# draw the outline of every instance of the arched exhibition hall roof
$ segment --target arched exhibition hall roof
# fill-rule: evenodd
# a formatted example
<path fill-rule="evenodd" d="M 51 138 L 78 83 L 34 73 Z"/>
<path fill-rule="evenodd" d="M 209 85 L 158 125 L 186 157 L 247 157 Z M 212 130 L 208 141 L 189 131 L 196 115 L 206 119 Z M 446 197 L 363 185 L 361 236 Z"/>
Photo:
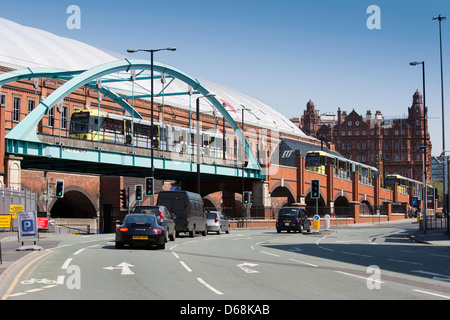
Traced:
<path fill-rule="evenodd" d="M 50 68 L 68 71 L 86 70 L 107 63 L 127 58 L 115 53 L 100 49 L 78 41 L 58 36 L 48 32 L 34 28 L 24 26 L 0 17 L 0 65 L 15 70 L 30 68 Z M 307 135 L 286 117 L 268 105 L 237 90 L 205 80 L 197 80 L 200 84 L 211 92 L 216 94 L 216 98 L 226 104 L 226 109 L 236 122 L 241 122 L 242 108 L 251 109 L 245 112 L 245 123 L 268 129 L 275 129 L 294 136 L 315 140 Z M 170 95 L 170 93 L 190 91 L 185 83 L 177 79 L 165 79 L 165 88 L 160 78 L 154 78 L 154 94 L 161 94 L 164 87 L 164 104 L 185 109 L 191 108 L 195 112 L 195 95 Z M 114 82 L 110 87 L 107 83 L 110 90 L 125 96 L 150 94 L 150 80 L 140 80 L 133 82 Z M 201 105 L 201 112 L 207 114 L 213 114 L 213 107 L 203 99 Z M 129 78 L 130 74 L 122 74 L 109 75 L 116 78 Z M 154 98 L 158 103 L 162 103 L 162 96 Z M 150 72 L 144 72 L 138 76 L 148 76 Z"/>

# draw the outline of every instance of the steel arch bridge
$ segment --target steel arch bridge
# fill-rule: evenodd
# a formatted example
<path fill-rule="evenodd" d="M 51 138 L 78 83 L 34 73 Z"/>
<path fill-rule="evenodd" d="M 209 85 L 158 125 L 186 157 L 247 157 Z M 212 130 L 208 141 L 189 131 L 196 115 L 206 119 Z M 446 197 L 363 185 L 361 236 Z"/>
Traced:
<path fill-rule="evenodd" d="M 104 83 L 124 81 L 131 81 L 130 75 L 126 78 L 106 78 L 106 77 L 120 72 L 143 71 L 151 70 L 151 61 L 126 59 L 104 64 L 88 70 L 70 71 L 65 71 L 54 69 L 25 69 L 11 72 L 0 75 L 0 87 L 5 84 L 22 80 L 28 80 L 40 78 L 52 78 L 66 81 L 63 85 L 54 91 L 8 133 L 5 139 L 6 153 L 41 160 L 45 159 L 53 164 L 51 168 L 60 168 L 64 166 L 83 162 L 88 164 L 88 172 L 101 173 L 95 170 L 99 167 L 108 167 L 114 170 L 115 174 L 120 171 L 127 172 L 137 172 L 142 175 L 144 171 L 149 169 L 149 157 L 144 155 L 126 153 L 106 150 L 75 147 L 69 147 L 43 142 L 37 136 L 37 125 L 52 107 L 79 88 L 85 86 L 98 91 L 111 99 L 135 118 L 142 119 L 141 115 L 125 100 L 107 87 L 100 87 L 96 85 L 99 78 Z M 221 102 L 214 97 L 205 97 L 222 115 L 234 132 L 237 138 L 244 147 L 248 162 L 247 167 L 242 167 L 201 163 L 201 173 L 226 177 L 243 177 L 258 179 L 264 179 L 264 172 L 250 148 L 245 136 Z M 176 69 L 154 61 L 153 66 L 153 71 L 178 80 L 193 88 L 193 93 L 205 96 L 211 93 L 195 79 Z M 193 172 L 194 167 L 190 161 L 154 157 L 154 165 L 155 169 L 186 172 Z M 177 92 L 170 95 L 178 95 L 189 94 L 189 92 Z M 142 77 L 138 80 L 149 79 L 149 77 Z M 75 166 L 70 171 L 78 171 Z"/>

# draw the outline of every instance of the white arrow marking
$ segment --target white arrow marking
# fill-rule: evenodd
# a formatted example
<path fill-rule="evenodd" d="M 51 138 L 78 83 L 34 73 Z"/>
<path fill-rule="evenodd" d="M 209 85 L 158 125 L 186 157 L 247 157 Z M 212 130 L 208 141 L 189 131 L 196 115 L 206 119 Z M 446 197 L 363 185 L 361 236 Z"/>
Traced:
<path fill-rule="evenodd" d="M 118 269 L 122 270 L 121 273 L 121 275 L 134 275 L 134 272 L 130 270 L 130 267 L 134 267 L 134 265 L 129 264 L 125 262 L 124 262 L 114 267 L 111 266 L 102 268 L 106 270 L 111 270 Z"/>
<path fill-rule="evenodd" d="M 244 263 L 237 265 L 238 267 L 247 273 L 259 273 L 258 271 L 248 268 L 251 267 L 255 267 L 259 265 L 257 264 L 247 263 Z"/>

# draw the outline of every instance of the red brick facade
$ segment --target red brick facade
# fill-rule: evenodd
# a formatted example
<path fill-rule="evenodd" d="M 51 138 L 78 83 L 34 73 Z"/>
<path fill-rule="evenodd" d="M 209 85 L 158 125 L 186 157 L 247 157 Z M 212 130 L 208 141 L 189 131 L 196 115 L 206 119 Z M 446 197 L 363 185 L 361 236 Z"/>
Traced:
<path fill-rule="evenodd" d="M 428 183 L 431 183 L 431 142 L 426 122 L 424 123 L 424 111 L 421 94 L 417 91 L 413 95 L 413 104 L 408 110 L 408 118 L 385 119 L 380 111 L 376 111 L 375 116 L 369 110 L 364 117 L 353 110 L 348 114 L 339 108 L 333 122 L 328 119 L 323 123 L 322 118 L 314 107 L 314 103 L 310 100 L 301 118 L 300 127 L 311 136 L 322 139 L 327 143 L 332 143 L 337 151 L 347 158 L 376 167 L 381 175 L 395 173 L 423 182 L 422 169 L 422 152 L 418 147 L 426 144 L 427 148 L 427 156 L 426 163 Z M 424 143 L 424 131 L 426 140 Z"/>

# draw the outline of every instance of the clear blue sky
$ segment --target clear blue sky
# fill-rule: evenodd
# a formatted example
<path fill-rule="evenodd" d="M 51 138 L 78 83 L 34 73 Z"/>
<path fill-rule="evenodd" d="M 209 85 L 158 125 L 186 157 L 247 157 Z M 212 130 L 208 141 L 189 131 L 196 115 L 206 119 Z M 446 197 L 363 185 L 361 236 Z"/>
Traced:
<path fill-rule="evenodd" d="M 177 47 L 177 52 L 161 52 L 154 58 L 196 77 L 232 87 L 261 100 L 289 117 L 300 117 L 308 100 L 312 99 L 321 112 L 336 112 L 338 107 L 349 112 L 353 109 L 363 114 L 368 110 L 380 110 L 386 116 L 406 116 L 416 89 L 422 90 L 421 66 L 411 67 L 408 62 L 426 60 L 426 96 L 430 119 L 429 123 L 434 155 L 440 155 L 442 147 L 439 48 L 438 23 L 431 18 L 440 14 L 450 16 L 450 1 L 446 0 L 320 0 L 226 0 L 181 0 L 159 1 L 149 0 L 105 1 L 101 0 L 37 1 L 3 2 L 0 16 L 24 25 L 35 27 L 63 36 L 79 40 L 94 46 L 125 54 L 127 48 L 157 48 L 171 46 Z M 450 20 L 443 22 L 444 78 L 446 110 L 450 110 Z M 69 30 L 65 25 L 70 15 L 66 13 L 67 6 L 77 4 L 81 10 L 81 30 Z M 371 15 L 365 12 L 370 5 L 378 5 L 381 11 L 381 30 L 368 30 L 366 22 Z M 446 146 L 450 151 L 450 112 L 446 116 Z"/>

